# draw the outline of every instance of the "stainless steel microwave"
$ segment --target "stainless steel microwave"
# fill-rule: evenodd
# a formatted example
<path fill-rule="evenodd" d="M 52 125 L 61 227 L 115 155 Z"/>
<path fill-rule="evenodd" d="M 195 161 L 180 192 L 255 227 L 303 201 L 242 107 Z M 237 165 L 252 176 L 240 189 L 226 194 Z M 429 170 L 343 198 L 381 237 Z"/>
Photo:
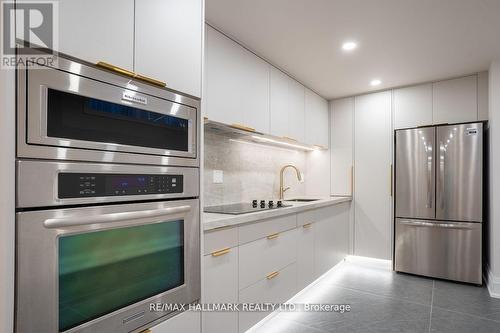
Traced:
<path fill-rule="evenodd" d="M 18 118 L 17 157 L 28 158 L 99 162 L 189 166 L 199 167 L 199 151 L 200 103 L 198 99 L 177 93 L 167 89 L 144 83 L 86 63 L 58 56 L 56 67 L 42 66 L 29 66 L 18 70 L 18 87 L 17 91 L 18 109 Z"/>

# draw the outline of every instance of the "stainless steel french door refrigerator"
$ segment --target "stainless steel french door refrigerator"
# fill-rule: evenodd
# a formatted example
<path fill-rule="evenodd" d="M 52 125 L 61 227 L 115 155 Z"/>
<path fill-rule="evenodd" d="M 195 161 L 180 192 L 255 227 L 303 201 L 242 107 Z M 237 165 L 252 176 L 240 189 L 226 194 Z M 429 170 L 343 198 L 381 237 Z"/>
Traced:
<path fill-rule="evenodd" d="M 395 271 L 478 284 L 482 284 L 482 250 L 483 194 L 483 123 L 466 123 L 468 124 L 447 125 L 396 130 L 395 138 Z"/>

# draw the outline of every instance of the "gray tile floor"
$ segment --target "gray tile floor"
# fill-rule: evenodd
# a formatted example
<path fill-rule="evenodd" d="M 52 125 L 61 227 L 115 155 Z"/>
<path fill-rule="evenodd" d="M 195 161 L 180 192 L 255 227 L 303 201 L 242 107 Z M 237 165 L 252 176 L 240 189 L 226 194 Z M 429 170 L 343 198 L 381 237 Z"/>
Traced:
<path fill-rule="evenodd" d="M 394 272 L 375 265 L 364 265 L 359 263 L 345 262 L 293 301 L 297 304 L 310 303 L 351 304 L 351 311 L 343 313 L 329 312 L 281 312 L 254 331 L 260 333 L 282 333 L 366 332 L 450 332 L 457 333 L 466 332 L 483 333 L 500 332 L 500 299 L 490 298 L 486 288 L 413 276 Z"/>

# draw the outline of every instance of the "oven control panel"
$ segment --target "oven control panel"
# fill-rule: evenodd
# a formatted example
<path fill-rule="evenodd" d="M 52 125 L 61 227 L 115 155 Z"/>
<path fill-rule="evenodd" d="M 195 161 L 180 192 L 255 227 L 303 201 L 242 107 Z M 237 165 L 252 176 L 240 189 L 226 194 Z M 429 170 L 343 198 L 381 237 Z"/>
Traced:
<path fill-rule="evenodd" d="M 63 172 L 58 174 L 58 196 L 60 199 L 71 198 L 113 196 L 142 195 L 183 193 L 183 175 L 147 174 L 113 174 L 91 173 L 65 173 Z"/>

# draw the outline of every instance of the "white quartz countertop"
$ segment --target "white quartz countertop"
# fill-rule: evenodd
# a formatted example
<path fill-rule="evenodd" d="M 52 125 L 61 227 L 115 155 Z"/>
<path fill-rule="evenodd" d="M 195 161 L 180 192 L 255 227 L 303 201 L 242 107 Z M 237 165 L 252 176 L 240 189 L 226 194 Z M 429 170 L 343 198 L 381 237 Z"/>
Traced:
<path fill-rule="evenodd" d="M 291 206 L 278 209 L 267 210 L 251 213 L 236 215 L 209 213 L 202 213 L 202 222 L 204 231 L 210 230 L 223 227 L 237 226 L 237 225 L 275 217 L 302 212 L 312 209 L 333 205 L 349 201 L 351 201 L 351 197 L 345 196 L 347 197 L 339 197 L 319 198 L 311 197 L 311 199 L 317 199 L 319 200 L 308 202 L 300 202 L 284 201 L 284 204 L 291 205 Z"/>

